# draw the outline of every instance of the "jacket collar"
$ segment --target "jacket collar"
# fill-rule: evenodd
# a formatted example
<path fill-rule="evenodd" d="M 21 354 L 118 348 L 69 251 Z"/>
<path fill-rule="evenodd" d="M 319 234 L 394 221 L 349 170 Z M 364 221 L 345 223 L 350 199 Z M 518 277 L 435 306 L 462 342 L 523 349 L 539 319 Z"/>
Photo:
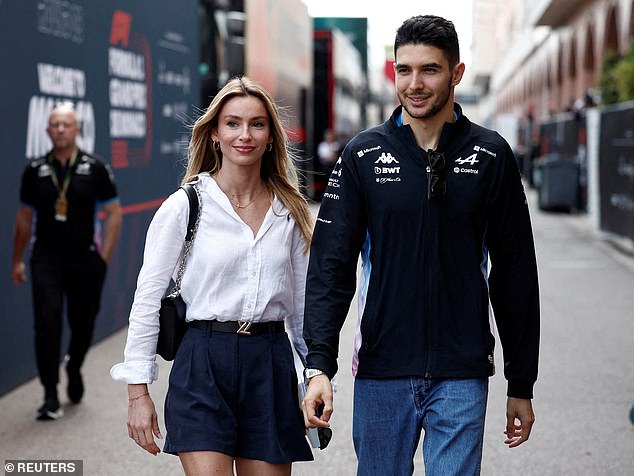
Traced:
<path fill-rule="evenodd" d="M 463 113 L 461 106 L 457 103 L 454 103 L 454 112 L 458 119 L 452 123 L 444 123 L 438 146 L 436 151 L 446 154 L 452 151 L 458 144 L 464 136 L 470 122 Z M 394 111 L 388 121 L 386 121 L 385 125 L 389 134 L 394 134 L 398 139 L 412 154 L 416 155 L 420 153 L 420 149 L 418 147 L 413 133 L 409 125 L 399 125 L 399 119 L 402 113 L 402 106 L 398 106 Z"/>

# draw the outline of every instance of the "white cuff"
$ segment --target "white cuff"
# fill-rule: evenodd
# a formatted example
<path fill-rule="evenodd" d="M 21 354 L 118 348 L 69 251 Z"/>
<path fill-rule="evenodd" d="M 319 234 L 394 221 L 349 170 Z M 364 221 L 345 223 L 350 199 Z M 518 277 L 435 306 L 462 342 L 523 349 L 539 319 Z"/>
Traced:
<path fill-rule="evenodd" d="M 148 384 L 158 379 L 159 368 L 157 363 L 153 361 L 148 361 L 144 362 L 127 362 L 119 363 L 113 366 L 110 371 L 111 377 L 115 380 L 122 381 L 129 384 L 139 384 L 144 383 Z"/>

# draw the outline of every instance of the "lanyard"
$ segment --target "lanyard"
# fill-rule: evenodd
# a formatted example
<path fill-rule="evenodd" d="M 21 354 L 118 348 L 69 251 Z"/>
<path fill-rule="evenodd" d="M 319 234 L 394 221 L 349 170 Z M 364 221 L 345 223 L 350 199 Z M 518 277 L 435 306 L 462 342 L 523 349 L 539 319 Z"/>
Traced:
<path fill-rule="evenodd" d="M 72 169 L 77 158 L 78 152 L 77 148 L 75 148 L 70 158 L 65 174 L 62 187 L 60 186 L 56 171 L 54 169 L 51 174 L 51 179 L 58 192 L 58 196 L 55 205 L 55 220 L 62 222 L 67 222 L 68 206 L 68 202 L 66 198 L 66 194 L 70 183 Z"/>
<path fill-rule="evenodd" d="M 72 153 L 67 167 L 65 173 L 62 187 L 60 188 L 59 180 L 58 179 L 57 174 L 53 169 L 53 173 L 51 173 L 51 179 L 57 190 L 60 197 L 65 197 L 70 183 L 72 169 L 79 153 L 76 147 Z M 51 159 L 53 158 L 53 154 L 51 154 Z"/>

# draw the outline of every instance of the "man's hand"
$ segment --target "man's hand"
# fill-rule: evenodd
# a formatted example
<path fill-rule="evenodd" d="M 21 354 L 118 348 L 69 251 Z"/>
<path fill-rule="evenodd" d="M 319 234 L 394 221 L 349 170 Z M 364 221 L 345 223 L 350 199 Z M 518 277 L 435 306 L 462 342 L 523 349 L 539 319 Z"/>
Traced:
<path fill-rule="evenodd" d="M 302 408 L 306 427 L 309 428 L 321 427 L 325 428 L 330 427 L 329 420 L 333 411 L 333 396 L 331 383 L 327 375 L 318 375 L 310 379 L 304 400 L 302 402 Z M 319 418 L 316 414 L 317 408 L 323 405 L 323 413 Z"/>
<path fill-rule="evenodd" d="M 532 403 L 530 399 L 523 399 L 508 397 L 506 414 L 507 418 L 506 429 L 505 433 L 508 438 L 503 442 L 511 448 L 517 447 L 529 439 L 532 427 L 535 421 L 535 416 L 532 407 Z M 515 421 L 519 420 L 519 424 Z"/>
<path fill-rule="evenodd" d="M 24 252 L 31 238 L 33 217 L 34 213 L 32 209 L 26 206 L 22 206 L 18 211 L 16 217 L 16 221 L 14 237 L 13 256 L 12 279 L 15 284 L 21 284 L 27 281 L 26 270 L 23 258 Z"/>
<path fill-rule="evenodd" d="M 25 265 L 23 261 L 18 261 L 20 262 L 15 263 L 13 267 L 12 274 L 12 278 L 13 282 L 17 285 L 21 284 L 27 281 L 26 270 Z"/>

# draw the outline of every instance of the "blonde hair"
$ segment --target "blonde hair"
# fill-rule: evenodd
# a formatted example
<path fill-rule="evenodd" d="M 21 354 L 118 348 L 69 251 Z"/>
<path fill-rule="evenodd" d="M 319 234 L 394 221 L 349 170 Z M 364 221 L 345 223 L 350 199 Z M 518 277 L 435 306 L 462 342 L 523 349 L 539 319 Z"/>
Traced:
<path fill-rule="evenodd" d="M 260 85 L 246 76 L 232 78 L 216 95 L 207 109 L 194 123 L 188 149 L 188 163 L 182 183 L 187 183 L 202 172 L 208 172 L 213 176 L 222 168 L 222 153 L 213 148 L 212 132 L 218 125 L 218 116 L 225 104 L 232 98 L 249 96 L 258 98 L 264 105 L 270 120 L 273 139 L 271 152 L 266 152 L 262 160 L 260 174 L 265 184 L 278 198 L 290 212 L 301 232 L 305 241 L 307 252 L 312 235 L 312 220 L 307 201 L 300 193 L 298 187 L 298 177 L 292 154 L 289 149 L 288 138 L 283 128 L 278 109 L 269 93 Z"/>

